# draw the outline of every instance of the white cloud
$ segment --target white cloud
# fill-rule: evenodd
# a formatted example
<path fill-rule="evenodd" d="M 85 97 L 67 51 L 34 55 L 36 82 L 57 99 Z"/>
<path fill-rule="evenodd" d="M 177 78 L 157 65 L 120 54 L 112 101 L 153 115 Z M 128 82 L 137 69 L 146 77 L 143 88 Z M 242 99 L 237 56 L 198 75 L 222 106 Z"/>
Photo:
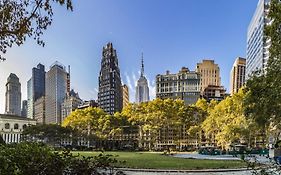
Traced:
<path fill-rule="evenodd" d="M 98 89 L 96 88 L 93 89 L 95 90 L 89 90 L 89 93 L 93 95 L 93 99 L 97 99 L 98 97 Z"/>
<path fill-rule="evenodd" d="M 154 79 L 152 82 L 149 78 L 148 80 L 149 91 L 150 99 L 151 100 L 152 100 L 156 98 L 156 87 Z"/>

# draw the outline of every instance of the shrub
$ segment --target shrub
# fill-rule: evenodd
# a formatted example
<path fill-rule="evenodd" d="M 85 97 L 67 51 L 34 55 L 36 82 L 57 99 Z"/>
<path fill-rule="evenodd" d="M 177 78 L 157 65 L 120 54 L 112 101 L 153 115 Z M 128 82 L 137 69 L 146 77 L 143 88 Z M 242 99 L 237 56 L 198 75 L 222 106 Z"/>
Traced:
<path fill-rule="evenodd" d="M 104 173 L 113 174 L 114 170 L 114 165 L 117 161 L 111 155 L 107 155 L 101 154 L 97 156 L 93 157 L 82 157 L 78 155 L 74 156 L 69 151 L 57 152 L 52 149 L 48 146 L 37 143 L 19 143 L 21 144 L 12 145 L 0 146 L 0 174 L 11 175 L 17 174 L 18 175 L 25 175 L 29 174 L 42 175 L 89 175 L 93 174 L 98 175 L 102 172 Z"/>

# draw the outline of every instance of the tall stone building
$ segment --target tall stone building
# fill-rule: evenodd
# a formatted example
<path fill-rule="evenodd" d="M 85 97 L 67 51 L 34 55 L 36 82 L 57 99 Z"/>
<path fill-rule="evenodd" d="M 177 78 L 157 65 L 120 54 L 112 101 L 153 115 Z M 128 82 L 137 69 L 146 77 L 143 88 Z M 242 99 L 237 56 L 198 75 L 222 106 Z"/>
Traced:
<path fill-rule="evenodd" d="M 34 118 L 36 121 L 36 123 L 41 124 L 45 124 L 46 113 L 45 112 L 45 96 L 43 96 L 39 98 L 34 102 Z"/>
<path fill-rule="evenodd" d="M 270 41 L 265 39 L 265 35 L 264 32 L 265 26 L 270 24 L 271 22 L 267 17 L 268 12 L 269 10 L 269 6 L 270 0 L 259 0 L 257 7 L 250 23 L 248 27 L 247 34 L 247 40 L 246 61 L 246 80 L 250 78 L 248 77 L 254 72 L 258 70 L 264 71 L 265 70 L 267 66 L 267 62 L 269 58 L 269 53 Z"/>
<path fill-rule="evenodd" d="M 45 105 L 46 103 L 45 112 L 45 118 L 46 124 L 54 123 L 55 124 L 61 124 L 62 121 L 61 116 L 61 104 L 62 104 L 67 92 L 67 82 L 68 74 L 64 66 L 58 62 L 56 62 L 51 66 L 50 70 L 46 73 L 46 85 L 45 94 L 46 92 L 45 99 Z"/>
<path fill-rule="evenodd" d="M 146 102 L 149 101 L 149 89 L 147 80 L 145 76 L 144 75 L 144 67 L 143 56 L 142 56 L 141 73 L 139 80 L 137 81 L 136 92 L 136 98 L 135 102 L 138 104 L 142 102 Z"/>
<path fill-rule="evenodd" d="M 246 66 L 246 59 L 244 58 L 238 57 L 235 61 L 232 68 L 230 78 L 230 94 L 233 95 L 233 94 L 238 92 L 241 87 L 244 86 L 245 82 Z"/>
<path fill-rule="evenodd" d="M 125 83 L 122 87 L 122 93 L 123 103 L 123 107 L 126 107 L 129 103 L 129 90 L 127 85 Z"/>
<path fill-rule="evenodd" d="M 120 74 L 120 70 L 118 64 L 118 59 L 116 51 L 113 47 L 112 43 L 108 43 L 105 47 L 103 47 L 102 55 L 101 68 L 99 78 L 99 84 L 98 101 L 99 107 L 100 107 L 106 112 L 110 114 L 114 114 L 116 112 L 120 112 L 122 109 L 123 104 L 122 93 L 122 87 Z"/>
<path fill-rule="evenodd" d="M 191 71 L 187 68 L 183 67 L 177 74 L 171 74 L 168 70 L 165 75 L 160 75 L 160 74 L 156 76 L 156 97 L 159 98 L 164 99 L 168 98 L 175 99 L 179 99 L 184 100 L 185 104 L 191 104 L 196 103 L 200 96 L 200 92 L 199 88 L 200 84 L 200 74 L 194 71 Z"/>
<path fill-rule="evenodd" d="M 23 117 L 27 117 L 27 100 L 23 100 L 22 103 L 21 116 Z"/>
<path fill-rule="evenodd" d="M 7 114 L 21 116 L 21 85 L 19 81 L 19 78 L 13 73 L 11 73 L 7 79 L 6 87 L 6 91 L 5 98 L 6 96 L 5 113 Z"/>
<path fill-rule="evenodd" d="M 206 88 L 210 85 L 217 86 L 221 86 L 220 69 L 218 65 L 219 64 L 215 64 L 214 60 L 203 60 L 202 63 L 197 63 L 196 72 L 200 73 L 200 91 L 202 95 L 203 93 L 205 88 Z"/>
<path fill-rule="evenodd" d="M 43 96 L 45 96 L 45 74 L 46 74 L 45 70 L 45 66 L 39 63 L 37 66 L 32 69 L 32 76 L 27 83 L 27 94 L 28 98 L 27 100 L 28 102 L 27 117 L 33 119 L 34 117 L 34 103 L 35 101 Z"/>
<path fill-rule="evenodd" d="M 83 102 L 80 98 L 78 93 L 76 93 L 73 89 L 69 92 L 68 92 L 61 106 L 61 111 L 62 121 L 68 116 L 72 113 L 71 112 L 78 108 L 78 106 L 80 106 Z"/>

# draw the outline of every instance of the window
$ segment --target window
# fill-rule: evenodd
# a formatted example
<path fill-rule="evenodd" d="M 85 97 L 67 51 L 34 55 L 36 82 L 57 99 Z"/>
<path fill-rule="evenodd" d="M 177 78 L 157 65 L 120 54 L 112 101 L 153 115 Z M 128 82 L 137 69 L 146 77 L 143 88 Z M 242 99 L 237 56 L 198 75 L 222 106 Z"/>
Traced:
<path fill-rule="evenodd" d="M 19 125 L 17 123 L 15 124 L 14 125 L 14 129 L 19 129 Z"/>
<path fill-rule="evenodd" d="M 5 129 L 10 129 L 10 124 L 8 123 L 5 124 Z"/>
<path fill-rule="evenodd" d="M 27 125 L 25 123 L 23 126 L 23 129 L 27 128 Z"/>

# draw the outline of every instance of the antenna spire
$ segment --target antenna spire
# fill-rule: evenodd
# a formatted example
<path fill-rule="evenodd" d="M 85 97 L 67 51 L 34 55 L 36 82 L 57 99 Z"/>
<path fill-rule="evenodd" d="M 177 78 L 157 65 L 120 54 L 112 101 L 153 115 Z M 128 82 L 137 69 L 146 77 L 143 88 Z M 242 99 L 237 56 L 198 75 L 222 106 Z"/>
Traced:
<path fill-rule="evenodd" d="M 141 77 L 145 76 L 144 75 L 144 63 L 143 54 L 142 52 L 141 65 Z"/>

